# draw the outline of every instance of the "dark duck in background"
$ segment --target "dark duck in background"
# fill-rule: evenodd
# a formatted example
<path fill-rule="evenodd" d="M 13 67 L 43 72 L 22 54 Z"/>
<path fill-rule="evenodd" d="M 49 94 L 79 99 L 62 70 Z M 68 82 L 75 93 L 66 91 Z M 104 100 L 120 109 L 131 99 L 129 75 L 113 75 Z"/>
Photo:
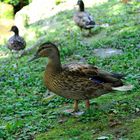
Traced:
<path fill-rule="evenodd" d="M 30 61 L 32 61 L 41 57 L 47 57 L 48 59 L 48 63 L 46 69 L 45 68 L 44 80 L 46 87 L 51 91 L 63 97 L 75 100 L 74 105 L 74 112 L 78 111 L 78 101 L 81 100 L 85 100 L 86 102 L 86 107 L 89 108 L 90 106 L 89 99 L 98 97 L 104 94 L 106 94 L 110 92 L 115 90 L 120 91 L 126 91 L 131 90 L 133 86 L 129 85 L 124 85 L 121 79 L 123 75 L 106 72 L 100 69 L 91 65 L 77 64 L 71 64 L 62 66 L 61 64 L 59 51 L 57 47 L 52 43 L 48 42 L 46 43 L 41 45 L 35 55 Z"/>
<path fill-rule="evenodd" d="M 92 34 L 91 29 L 95 27 L 95 22 L 93 18 L 89 13 L 85 11 L 84 4 L 85 3 L 81 0 L 78 0 L 77 5 L 79 5 L 79 11 L 75 13 L 73 18 L 77 26 L 80 27 L 81 31 L 84 29 L 89 30 L 88 36 L 91 36 Z"/>
<path fill-rule="evenodd" d="M 24 50 L 26 46 L 26 41 L 25 43 L 24 37 L 23 39 L 20 35 L 19 37 L 19 30 L 17 26 L 12 26 L 10 31 L 14 32 L 14 35 L 13 36 L 9 38 L 7 47 L 11 50 L 9 51 L 19 51 Z"/>

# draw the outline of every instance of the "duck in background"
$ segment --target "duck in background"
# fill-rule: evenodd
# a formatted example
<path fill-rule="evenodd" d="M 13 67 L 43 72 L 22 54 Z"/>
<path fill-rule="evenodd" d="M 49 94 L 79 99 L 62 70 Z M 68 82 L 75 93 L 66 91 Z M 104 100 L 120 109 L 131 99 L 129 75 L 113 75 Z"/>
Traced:
<path fill-rule="evenodd" d="M 12 26 L 10 31 L 14 32 L 14 35 L 13 36 L 9 38 L 7 46 L 9 50 L 10 48 L 10 51 L 17 51 L 17 52 L 25 49 L 26 45 L 26 43 L 23 37 L 19 36 L 19 30 L 17 26 Z"/>
<path fill-rule="evenodd" d="M 48 62 L 47 66 L 45 70 L 44 79 L 45 84 L 48 89 L 58 95 L 69 99 L 74 99 L 74 112 L 78 112 L 78 101 L 81 100 L 85 100 L 87 109 L 90 107 L 89 99 L 94 98 L 96 98 L 104 94 L 111 92 L 115 90 L 118 91 L 127 91 L 132 89 L 134 87 L 131 85 L 124 85 L 124 84 L 121 79 L 123 75 L 106 72 L 100 69 L 91 65 L 77 64 L 71 64 L 62 66 L 61 63 L 60 58 L 60 54 L 58 48 L 53 43 L 49 42 L 42 44 L 34 56 L 30 61 L 32 61 L 41 57 L 46 57 L 48 58 Z"/>
<path fill-rule="evenodd" d="M 79 28 L 80 26 L 81 32 L 83 29 L 88 30 L 89 30 L 88 36 L 91 36 L 92 35 L 91 30 L 91 29 L 95 27 L 95 22 L 93 18 L 89 13 L 85 11 L 84 4 L 85 3 L 81 0 L 78 0 L 77 5 L 79 5 L 79 11 L 75 13 L 73 18 L 74 20 L 74 21 Z"/>
<path fill-rule="evenodd" d="M 129 0 L 122 0 L 123 3 L 127 4 Z"/>

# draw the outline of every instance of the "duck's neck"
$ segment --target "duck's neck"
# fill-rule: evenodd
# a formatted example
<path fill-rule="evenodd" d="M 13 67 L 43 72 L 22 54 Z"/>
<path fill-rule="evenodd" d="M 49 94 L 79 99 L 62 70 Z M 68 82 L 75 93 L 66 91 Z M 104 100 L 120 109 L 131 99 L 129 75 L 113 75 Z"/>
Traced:
<path fill-rule="evenodd" d="M 82 11 L 80 12 L 84 11 L 84 4 L 82 0 L 81 3 L 79 5 L 79 11 Z"/>
<path fill-rule="evenodd" d="M 51 73 L 58 73 L 62 71 L 62 68 L 60 58 L 59 56 L 55 56 L 54 58 L 48 58 L 48 63 L 46 68 L 46 72 Z"/>
<path fill-rule="evenodd" d="M 15 36 L 19 36 L 19 32 L 18 29 L 14 31 Z"/>

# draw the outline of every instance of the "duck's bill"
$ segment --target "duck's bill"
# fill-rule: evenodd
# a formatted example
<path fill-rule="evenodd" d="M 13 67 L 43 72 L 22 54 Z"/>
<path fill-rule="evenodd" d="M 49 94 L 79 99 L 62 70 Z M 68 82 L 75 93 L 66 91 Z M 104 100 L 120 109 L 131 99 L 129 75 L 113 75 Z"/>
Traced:
<path fill-rule="evenodd" d="M 28 62 L 31 62 L 39 58 L 39 56 L 38 55 L 34 55 L 31 59 L 28 60 Z"/>

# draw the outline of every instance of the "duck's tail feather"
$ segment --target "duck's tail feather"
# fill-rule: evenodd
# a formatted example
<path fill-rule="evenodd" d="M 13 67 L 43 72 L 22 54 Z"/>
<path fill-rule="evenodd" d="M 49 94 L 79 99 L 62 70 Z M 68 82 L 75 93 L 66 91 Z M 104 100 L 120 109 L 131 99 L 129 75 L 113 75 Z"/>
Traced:
<path fill-rule="evenodd" d="M 112 73 L 112 76 L 115 78 L 122 79 L 127 75 L 124 74 Z"/>
<path fill-rule="evenodd" d="M 113 90 L 122 91 L 129 91 L 133 89 L 135 87 L 132 85 L 123 85 L 125 86 L 116 87 L 112 87 Z"/>

